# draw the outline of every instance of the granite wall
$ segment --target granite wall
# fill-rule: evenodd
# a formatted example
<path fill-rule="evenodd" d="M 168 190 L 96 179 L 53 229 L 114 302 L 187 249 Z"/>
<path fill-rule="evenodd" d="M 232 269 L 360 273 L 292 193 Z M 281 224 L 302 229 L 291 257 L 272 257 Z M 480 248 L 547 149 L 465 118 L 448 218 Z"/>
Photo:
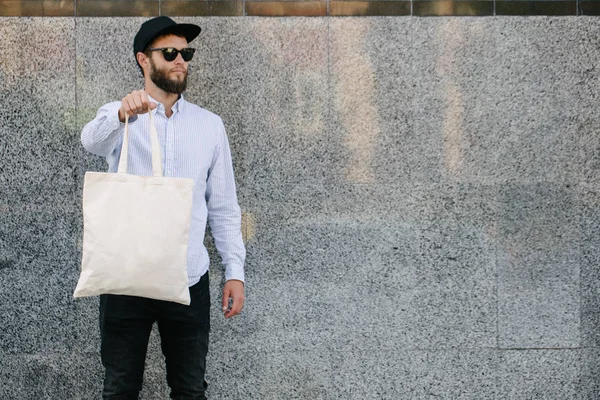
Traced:
<path fill-rule="evenodd" d="M 208 366 L 210 399 L 600 399 L 600 294 L 600 147 L 598 102 L 600 77 L 600 20 L 588 17 L 399 18 L 193 18 L 177 18 L 202 25 L 187 98 L 222 116 L 231 142 L 247 243 L 247 297 L 244 315 L 225 321 L 218 310 L 223 275 L 215 255 L 212 269 L 213 325 Z M 81 149 L 78 133 L 101 105 L 142 86 L 131 52 L 132 39 L 143 18 L 65 18 L 0 18 L 0 330 L 0 399 L 99 399 L 102 371 L 98 353 L 97 298 L 72 300 L 81 256 L 81 189 L 85 170 L 105 170 L 105 162 Z M 142 399 L 168 398 L 157 333 L 152 334 Z"/>

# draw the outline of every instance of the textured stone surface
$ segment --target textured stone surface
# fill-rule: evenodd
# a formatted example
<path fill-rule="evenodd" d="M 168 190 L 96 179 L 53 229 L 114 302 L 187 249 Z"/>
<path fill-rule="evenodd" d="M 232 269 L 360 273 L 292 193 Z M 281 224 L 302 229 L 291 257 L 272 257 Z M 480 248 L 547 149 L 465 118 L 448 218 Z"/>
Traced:
<path fill-rule="evenodd" d="M 505 399 L 579 399 L 583 392 L 580 379 L 580 370 L 582 363 L 582 350 L 528 350 L 526 351 L 502 351 L 499 355 L 498 388 L 498 398 Z M 582 365 L 586 368 L 586 363 L 584 359 Z"/>
<path fill-rule="evenodd" d="M 420 351 L 353 351 L 352 357 L 345 351 L 332 351 L 326 348 L 318 348 L 313 351 L 300 353 L 288 352 L 259 353 L 251 352 L 230 356 L 225 353 L 218 354 L 223 366 L 218 370 L 220 379 L 215 379 L 211 394 L 220 399 L 236 399 L 247 396 L 254 398 L 269 399 L 287 398 L 294 399 L 316 398 L 323 399 L 425 399 L 432 398 L 493 399 L 495 392 L 495 371 L 497 364 L 497 358 L 493 351 L 440 351 L 436 352 Z M 251 366 L 247 372 L 241 373 L 237 366 L 240 362 Z M 223 377 L 232 377 L 238 384 L 231 387 Z"/>
<path fill-rule="evenodd" d="M 6 55 L 0 62 L 0 110 L 0 147 L 1 151 L 0 182 L 6 194 L 23 187 L 42 186 L 42 191 L 48 191 L 55 187 L 72 186 L 75 163 L 77 159 L 76 144 L 73 139 L 75 132 L 75 96 L 74 19 L 4 18 L 0 28 L 0 44 Z"/>
<path fill-rule="evenodd" d="M 294 182 L 321 182 L 335 178 L 338 168 L 339 141 L 328 128 L 328 66 L 327 41 L 328 27 L 326 19 L 292 18 L 282 20 L 259 18 L 218 20 L 207 18 L 186 20 L 199 23 L 203 28 L 202 38 L 196 45 L 199 49 L 200 61 L 193 71 L 198 74 L 190 89 L 198 97 L 190 97 L 210 109 L 219 110 L 226 124 L 234 149 L 234 164 L 240 184 L 256 187 L 263 184 Z"/>
<path fill-rule="evenodd" d="M 600 83 L 600 72 L 597 68 L 600 62 L 600 54 L 595 50 L 600 43 L 600 38 L 596 35 L 589 35 L 598 28 L 598 21 L 592 17 L 587 17 L 581 25 L 578 41 L 580 51 L 574 59 L 579 71 L 577 84 L 578 98 L 578 111 L 573 117 L 578 125 L 575 134 L 575 138 L 579 148 L 578 161 L 582 181 L 593 185 L 597 188 L 600 184 L 600 136 L 597 128 L 600 118 L 596 110 L 600 94 L 596 89 Z"/>
<path fill-rule="evenodd" d="M 579 282 L 581 233 L 580 229 L 581 209 L 576 192 L 566 185 L 536 184 L 532 185 L 505 185 L 498 195 L 498 223 L 499 227 L 498 258 L 498 278 L 499 346 L 511 348 L 534 347 L 578 347 L 580 343 L 580 293 Z"/>
<path fill-rule="evenodd" d="M 582 388 L 581 393 L 581 398 L 585 400 L 593 400 L 600 397 L 600 377 L 598 373 L 600 366 L 600 350 L 597 348 L 586 348 L 581 351 L 582 356 L 581 379 Z"/>
<path fill-rule="evenodd" d="M 463 350 L 459 351 L 449 350 L 427 351 L 389 351 L 357 352 L 352 358 L 344 354 L 337 354 L 336 367 L 347 372 L 350 378 L 339 376 L 335 378 L 337 392 L 345 399 L 366 398 L 410 399 L 452 398 L 469 399 L 494 399 L 496 394 L 495 373 L 497 366 L 497 354 L 490 350 Z"/>
<path fill-rule="evenodd" d="M 579 92 L 579 109 L 575 117 L 577 124 L 576 136 L 579 146 L 579 160 L 581 175 L 581 184 L 577 186 L 577 190 L 581 197 L 582 206 L 581 231 L 581 240 L 580 245 L 582 253 L 581 266 L 581 318 L 582 346 L 600 347 L 600 278 L 600 141 L 598 130 L 600 119 L 596 110 L 600 94 L 595 89 L 600 82 L 600 72 L 597 67 L 600 62 L 600 54 L 592 49 L 600 43 L 598 35 L 588 35 L 599 26 L 592 18 L 589 23 L 582 25 L 580 35 L 581 53 L 576 59 L 581 73 L 577 88 Z M 590 394 L 589 399 L 600 397 L 600 387 L 596 378 L 595 392 Z M 598 361 L 596 353 L 595 365 Z"/>
<path fill-rule="evenodd" d="M 0 61 L 0 262 L 16 265 L 25 260 L 30 261 L 35 258 L 57 258 L 66 259 L 72 256 L 72 244 L 76 239 L 71 228 L 74 213 L 75 173 L 77 158 L 77 149 L 75 115 L 74 48 L 75 36 L 73 19 L 4 18 L 0 24 L 0 45 L 8 56 Z"/>
<path fill-rule="evenodd" d="M 101 390 L 101 365 L 99 355 L 95 353 L 60 353 L 50 351 L 38 354 L 7 354 L 0 352 L 0 398 L 7 399 L 57 399 L 55 398 L 90 400 L 99 398 Z"/>
<path fill-rule="evenodd" d="M 477 105 L 480 117 L 477 122 L 478 133 L 473 151 L 474 159 L 472 174 L 479 170 L 485 160 L 493 160 L 492 167 L 481 176 L 500 183 L 509 182 L 572 182 L 580 179 L 580 146 L 576 133 L 577 125 L 573 117 L 579 113 L 580 99 L 577 88 L 583 72 L 579 63 L 581 53 L 578 46 L 571 45 L 580 41 L 580 30 L 568 28 L 575 20 L 571 18 L 534 18 L 523 24 L 516 19 L 503 20 L 499 19 L 486 30 L 486 35 L 495 36 L 494 49 L 496 56 L 488 63 L 488 80 L 484 96 L 471 102 Z M 578 24 L 585 25 L 592 20 L 581 20 Z"/>
<path fill-rule="evenodd" d="M 56 259 L 68 259 L 75 256 L 77 237 L 75 236 L 77 232 L 73 225 L 75 209 L 72 205 L 70 210 L 61 210 L 59 206 L 53 209 L 51 202 L 43 204 L 23 203 L 8 206 L 4 211 L 0 212 L 0 236 L 3 242 L 0 242 L 1 260 L 11 263 L 29 262 L 41 259 L 51 263 Z M 47 193 L 53 189 L 47 187 L 39 190 Z M 29 197 L 36 196 L 32 193 Z"/>
<path fill-rule="evenodd" d="M 496 338 L 495 261 L 490 232 L 493 228 L 493 213 L 488 192 L 455 187 L 416 188 L 407 194 L 399 186 L 345 185 L 310 187 L 289 185 L 255 194 L 247 203 L 256 227 L 248 244 L 248 269 L 253 281 L 249 293 L 248 317 L 256 326 L 256 331 L 248 331 L 255 345 L 307 347 L 327 344 L 335 348 L 350 344 L 361 349 L 388 347 L 403 349 L 468 346 L 493 347 Z M 253 290 L 270 294 L 252 300 Z M 281 316 L 281 307 L 289 311 Z"/>
<path fill-rule="evenodd" d="M 243 315 L 226 321 L 219 310 L 223 276 L 214 247 L 207 241 L 214 262 L 211 270 L 212 332 L 207 375 L 210 399 L 594 399 L 598 398 L 598 255 L 599 152 L 597 100 L 600 22 L 594 18 L 245 18 L 176 18 L 202 25 L 186 98 L 222 116 L 230 139 L 248 248 L 246 306 Z M 102 381 L 96 299 L 70 299 L 79 272 L 81 232 L 81 183 L 85 170 L 105 170 L 105 161 L 80 149 L 79 131 L 101 106 L 143 85 L 130 46 L 142 18 L 4 18 L 0 20 L 0 46 L 16 56 L 0 58 L 0 312 L 0 398 L 97 398 Z M 169 395 L 156 331 L 150 341 L 142 399 L 164 399 Z"/>
<path fill-rule="evenodd" d="M 582 345 L 588 347 L 600 347 L 600 293 L 600 187 L 593 188 L 584 186 L 578 188 L 582 201 L 582 216 L 580 225 L 581 233 L 580 247 L 582 252 L 581 263 L 581 336 Z"/>
<path fill-rule="evenodd" d="M 0 351 L 4 353 L 22 353 L 33 354 L 51 352 L 67 352 L 75 348 L 79 339 L 77 332 L 80 317 L 76 310 L 76 306 L 72 299 L 72 293 L 76 280 L 77 266 L 71 259 L 53 260 L 46 259 L 16 262 L 0 270 L 0 298 L 2 305 L 0 312 Z"/>
<path fill-rule="evenodd" d="M 580 159 L 574 117 L 578 112 L 579 101 L 577 88 L 582 72 L 577 61 L 581 54 L 570 44 L 579 39 L 577 30 L 568 29 L 571 19 L 529 18 L 526 25 L 517 19 L 472 19 L 467 23 L 459 19 L 411 19 L 399 25 L 394 19 L 346 18 L 333 20 L 331 27 L 331 44 L 333 109 L 332 118 L 343 137 L 348 152 L 347 179 L 354 181 L 438 181 L 448 179 L 490 183 L 520 180 L 541 180 L 569 181 L 579 178 Z"/>
<path fill-rule="evenodd" d="M 332 78 L 332 128 L 337 134 L 346 151 L 343 165 L 345 179 L 351 182 L 436 183 L 444 180 L 448 163 L 454 163 L 459 154 L 447 153 L 447 143 L 460 127 L 455 125 L 463 115 L 445 115 L 445 98 L 463 94 L 460 87 L 450 92 L 444 87 L 445 71 L 440 70 L 440 62 L 455 55 L 453 48 L 460 49 L 464 43 L 455 43 L 445 26 L 451 25 L 460 30 L 468 30 L 471 26 L 475 28 L 482 23 L 475 21 L 469 26 L 448 20 L 437 22 L 425 19 L 406 20 L 403 24 L 395 24 L 393 19 L 346 18 L 332 20 L 330 47 Z M 474 58 L 474 65 L 466 65 L 466 69 L 480 71 L 486 58 Z M 481 40 L 480 49 L 486 49 L 486 40 Z M 462 80 L 473 80 L 472 74 L 465 75 Z M 463 65 L 469 60 L 458 59 Z M 413 37 L 415 30 L 421 33 Z M 448 127 L 448 117 L 452 120 Z M 447 48 L 449 54 L 443 54 Z M 485 75 L 476 78 L 484 79 Z"/>
<path fill-rule="evenodd" d="M 0 352 L 17 354 L 65 351 L 71 348 L 74 329 L 77 319 L 70 296 L 77 237 L 73 224 L 76 210 L 74 198 L 77 155 L 75 112 L 75 63 L 74 54 L 75 36 L 73 19 L 4 18 L 0 24 L 0 45 L 7 56 L 0 61 L 0 212 L 0 329 L 1 342 Z"/>

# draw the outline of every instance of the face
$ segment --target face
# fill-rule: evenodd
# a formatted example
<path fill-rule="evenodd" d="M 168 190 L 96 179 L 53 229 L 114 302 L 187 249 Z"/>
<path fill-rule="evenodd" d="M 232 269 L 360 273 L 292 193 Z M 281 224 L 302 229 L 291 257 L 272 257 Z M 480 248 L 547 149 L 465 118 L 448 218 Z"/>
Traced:
<path fill-rule="evenodd" d="M 153 83 L 159 88 L 168 93 L 180 94 L 184 92 L 187 84 L 188 66 L 188 62 L 184 61 L 181 54 L 178 54 L 174 61 L 166 61 L 161 51 L 156 50 L 150 52 L 148 60 L 150 69 L 149 76 Z M 158 48 L 173 47 L 179 50 L 189 47 L 186 38 L 170 35 L 161 37 L 154 41 L 149 47 L 152 48 Z"/>

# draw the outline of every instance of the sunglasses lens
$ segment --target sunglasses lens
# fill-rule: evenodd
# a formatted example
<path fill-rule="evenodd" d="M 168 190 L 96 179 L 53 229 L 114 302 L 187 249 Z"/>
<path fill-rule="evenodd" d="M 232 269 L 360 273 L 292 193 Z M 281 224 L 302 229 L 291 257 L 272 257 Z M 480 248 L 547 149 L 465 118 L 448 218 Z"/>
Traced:
<path fill-rule="evenodd" d="M 187 62 L 191 60 L 192 60 L 194 53 L 194 49 L 188 48 L 178 51 L 181 53 L 183 59 Z"/>
<path fill-rule="evenodd" d="M 172 48 L 165 48 L 163 49 L 162 50 L 163 56 L 166 61 L 174 61 L 177 56 L 178 52 L 176 49 Z"/>

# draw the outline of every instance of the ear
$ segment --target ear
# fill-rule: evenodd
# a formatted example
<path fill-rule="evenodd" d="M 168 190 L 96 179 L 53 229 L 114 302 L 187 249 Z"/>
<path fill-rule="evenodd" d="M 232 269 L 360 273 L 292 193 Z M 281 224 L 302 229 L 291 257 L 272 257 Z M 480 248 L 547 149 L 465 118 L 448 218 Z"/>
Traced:
<path fill-rule="evenodd" d="M 141 67 L 145 70 L 147 68 L 149 61 L 148 62 L 148 58 L 143 52 L 139 52 L 136 54 L 136 58 Z"/>

